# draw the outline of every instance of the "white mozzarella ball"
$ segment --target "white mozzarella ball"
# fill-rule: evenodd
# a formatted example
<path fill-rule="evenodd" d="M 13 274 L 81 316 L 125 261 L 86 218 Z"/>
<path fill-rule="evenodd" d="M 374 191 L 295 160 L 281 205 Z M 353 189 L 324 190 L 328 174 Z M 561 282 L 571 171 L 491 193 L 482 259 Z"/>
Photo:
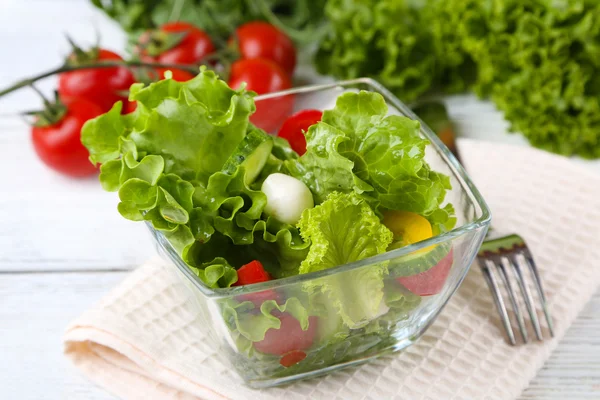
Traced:
<path fill-rule="evenodd" d="M 279 173 L 275 173 L 268 176 L 262 184 L 261 191 L 267 196 L 267 203 L 264 212 L 282 222 L 294 225 L 298 222 L 303 211 L 306 209 L 314 207 L 314 202 L 312 194 L 309 188 L 301 181 L 293 177 Z"/>

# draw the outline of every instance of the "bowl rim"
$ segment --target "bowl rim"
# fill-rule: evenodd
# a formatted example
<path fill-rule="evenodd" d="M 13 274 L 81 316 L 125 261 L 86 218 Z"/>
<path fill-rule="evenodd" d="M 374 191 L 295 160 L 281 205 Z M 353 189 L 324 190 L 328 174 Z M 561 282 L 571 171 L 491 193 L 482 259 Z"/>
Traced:
<path fill-rule="evenodd" d="M 306 93 L 362 84 L 369 86 L 385 97 L 386 102 L 390 103 L 405 115 L 421 122 L 421 132 L 431 143 L 432 147 L 440 156 L 450 169 L 473 204 L 480 208 L 481 215 L 473 221 L 454 228 L 450 231 L 439 234 L 428 239 L 364 259 L 348 263 L 324 270 L 282 278 L 256 284 L 223 288 L 210 288 L 201 280 L 181 258 L 163 233 L 153 228 L 150 222 L 146 221 L 148 227 L 160 246 L 183 274 L 206 296 L 212 298 L 221 298 L 262 291 L 295 284 L 349 271 L 372 264 L 377 263 L 404 256 L 428 247 L 453 240 L 467 233 L 480 228 L 489 226 L 491 219 L 491 211 L 481 194 L 457 159 L 430 128 L 401 101 L 380 83 L 370 78 L 355 79 L 308 85 L 277 92 L 256 96 L 255 101 L 302 93 Z M 471 267 L 466 264 L 465 269 Z"/>

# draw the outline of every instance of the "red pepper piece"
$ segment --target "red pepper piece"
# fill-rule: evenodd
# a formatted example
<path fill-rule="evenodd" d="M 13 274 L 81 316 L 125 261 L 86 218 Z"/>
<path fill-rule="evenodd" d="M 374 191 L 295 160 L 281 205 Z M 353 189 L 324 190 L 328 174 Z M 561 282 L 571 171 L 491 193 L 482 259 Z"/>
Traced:
<path fill-rule="evenodd" d="M 269 281 L 272 279 L 268 272 L 264 268 L 260 261 L 255 260 L 243 266 L 237 270 L 238 278 L 237 282 L 232 286 L 240 286 Z M 238 296 L 238 301 L 250 301 L 254 303 L 256 307 L 260 307 L 263 302 L 269 300 L 273 300 L 277 301 L 279 298 L 278 293 L 274 290 L 270 289 L 254 293 L 250 293 Z"/>

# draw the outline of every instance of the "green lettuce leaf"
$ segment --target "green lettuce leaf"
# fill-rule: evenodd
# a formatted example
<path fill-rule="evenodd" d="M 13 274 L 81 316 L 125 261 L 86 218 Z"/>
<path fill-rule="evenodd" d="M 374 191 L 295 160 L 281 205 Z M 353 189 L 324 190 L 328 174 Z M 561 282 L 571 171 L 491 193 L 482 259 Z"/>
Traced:
<path fill-rule="evenodd" d="M 421 1 L 401 0 L 328 0 L 324 11 L 330 25 L 327 36 L 320 42 L 320 46 L 314 60 L 319 72 L 345 79 L 359 78 L 365 76 L 373 77 L 403 100 L 409 102 L 428 92 L 441 87 L 451 92 L 464 90 L 473 78 L 472 62 L 462 49 L 456 31 L 444 25 L 447 21 L 439 16 L 439 8 L 436 4 L 447 0 L 425 0 Z M 463 0 L 449 1 L 455 6 Z"/>
<path fill-rule="evenodd" d="M 221 172 L 215 173 L 210 178 L 206 188 L 198 186 L 194 194 L 194 203 L 211 214 L 213 228 L 230 240 L 221 245 L 220 257 L 230 260 L 232 252 L 238 261 L 242 259 L 246 263 L 255 259 L 261 261 L 266 269 L 275 277 L 279 278 L 298 274 L 298 269 L 302 260 L 306 257 L 310 243 L 303 240 L 296 227 L 262 215 L 263 210 L 266 204 L 266 195 L 259 190 L 254 190 L 244 182 L 244 167 L 238 167 L 232 175 Z M 197 243 L 196 247 L 208 247 L 209 243 Z"/>
<path fill-rule="evenodd" d="M 275 227 L 260 219 L 266 201 L 263 194 L 252 190 L 243 184 L 243 168 L 231 176 L 222 173 L 221 169 L 249 128 L 249 116 L 255 109 L 252 92 L 231 89 L 211 71 L 201 68 L 199 76 L 185 83 L 167 79 L 146 86 L 139 84 L 132 85 L 130 99 L 136 101 L 138 106 L 135 112 L 124 116 L 120 114 L 121 104 L 117 103 L 109 112 L 87 122 L 82 131 L 82 142 L 89 149 L 91 162 L 102 162 L 100 180 L 106 190 L 118 192 L 120 200 L 118 210 L 126 218 L 136 221 L 146 221 L 155 229 L 161 231 L 197 275 L 210 287 L 228 287 L 238 279 L 233 266 L 239 267 L 243 261 L 248 262 L 252 252 L 246 248 L 238 258 L 211 251 L 207 243 L 240 244 L 253 244 L 260 232 L 266 247 L 273 247 L 273 252 L 281 253 L 282 262 L 295 257 L 307 248 L 294 227 Z M 297 269 L 299 260 L 284 265 L 291 270 Z M 220 237 L 210 240 L 217 232 Z"/>
<path fill-rule="evenodd" d="M 364 259 L 384 252 L 393 239 L 392 233 L 380 221 L 366 201 L 355 193 L 347 194 L 334 192 L 319 206 L 304 211 L 298 224 L 301 234 L 306 241 L 311 241 L 312 245 L 306 258 L 300 266 L 300 273 L 308 273 L 343 265 L 347 263 Z M 306 288 L 309 293 L 325 293 L 328 298 L 328 304 L 336 310 L 347 327 L 354 328 L 362 326 L 380 314 L 386 307 L 383 299 L 384 277 L 387 273 L 386 263 L 378 263 L 361 268 L 317 279 L 306 284 Z"/>
<path fill-rule="evenodd" d="M 388 108 L 382 96 L 377 93 L 362 91 L 358 93 L 349 92 L 338 97 L 335 108 L 324 112 L 322 121 L 310 127 L 307 133 L 307 152 L 297 160 L 286 161 L 286 166 L 292 175 L 304 181 L 315 195 L 316 202 L 322 202 L 332 191 L 360 193 L 374 208 L 378 206 L 387 209 L 411 211 L 428 217 L 432 223 L 451 226 L 454 220 L 452 207 L 441 208 L 447 191 L 451 188 L 449 177 L 432 170 L 425 160 L 425 148 L 430 142 L 419 135 L 420 123 L 402 116 L 387 115 Z"/>
<path fill-rule="evenodd" d="M 522 133 L 533 145 L 556 153 L 593 158 L 600 158 L 600 73 L 600 46 L 597 39 L 600 34 L 600 2 L 589 0 L 421 0 L 328 0 L 324 11 L 330 27 L 314 59 L 319 72 L 345 79 L 371 76 L 407 103 L 433 92 L 456 92 L 471 88 L 480 96 L 491 98 L 509 123 L 511 131 Z"/>
<path fill-rule="evenodd" d="M 180 83 L 170 79 L 163 80 L 144 88 L 137 86 L 132 88 L 130 99 L 137 101 L 140 115 L 144 120 L 143 128 L 137 123 L 141 129 L 134 129 L 128 137 L 137 145 L 138 151 L 150 154 L 160 154 L 165 160 L 165 172 L 206 182 L 211 175 L 220 170 L 245 135 L 249 116 L 255 109 L 250 92 L 232 90 L 212 72 L 204 71 L 194 79 L 184 83 Z"/>
<path fill-rule="evenodd" d="M 256 313 L 256 306 L 250 301 L 239 302 L 229 299 L 223 302 L 222 307 L 222 313 L 223 317 L 231 331 L 237 331 L 244 337 L 250 341 L 254 342 L 263 340 L 268 329 L 279 329 L 281 325 L 280 319 L 273 315 L 273 311 L 286 312 L 293 316 L 300 324 L 303 331 L 307 330 L 309 326 L 309 315 L 307 309 L 298 298 L 293 297 L 287 299 L 285 303 L 280 305 L 274 300 L 267 300 L 263 302 L 259 308 L 260 312 Z"/>
<path fill-rule="evenodd" d="M 225 287 L 229 287 L 238 280 L 237 271 L 223 258 L 217 257 L 211 261 L 206 263 L 202 263 L 200 268 L 191 267 L 192 271 L 198 275 L 202 281 L 212 288 Z"/>

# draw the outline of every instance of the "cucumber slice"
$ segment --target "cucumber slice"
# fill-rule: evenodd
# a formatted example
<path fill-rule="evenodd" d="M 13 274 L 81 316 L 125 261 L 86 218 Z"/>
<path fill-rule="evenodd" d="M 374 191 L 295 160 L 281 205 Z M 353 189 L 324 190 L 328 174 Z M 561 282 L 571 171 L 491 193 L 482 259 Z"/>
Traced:
<path fill-rule="evenodd" d="M 395 277 L 402 277 L 415 275 L 428 270 L 433 267 L 449 253 L 451 246 L 447 243 L 441 243 L 443 244 L 434 245 L 427 248 L 390 261 L 389 270 L 391 275 Z"/>
<path fill-rule="evenodd" d="M 260 129 L 255 129 L 248 132 L 247 134 L 226 162 L 223 169 L 226 173 L 231 174 L 240 166 L 245 167 L 245 183 L 248 185 L 253 183 L 265 165 L 271 153 L 273 146 L 273 138 Z"/>

